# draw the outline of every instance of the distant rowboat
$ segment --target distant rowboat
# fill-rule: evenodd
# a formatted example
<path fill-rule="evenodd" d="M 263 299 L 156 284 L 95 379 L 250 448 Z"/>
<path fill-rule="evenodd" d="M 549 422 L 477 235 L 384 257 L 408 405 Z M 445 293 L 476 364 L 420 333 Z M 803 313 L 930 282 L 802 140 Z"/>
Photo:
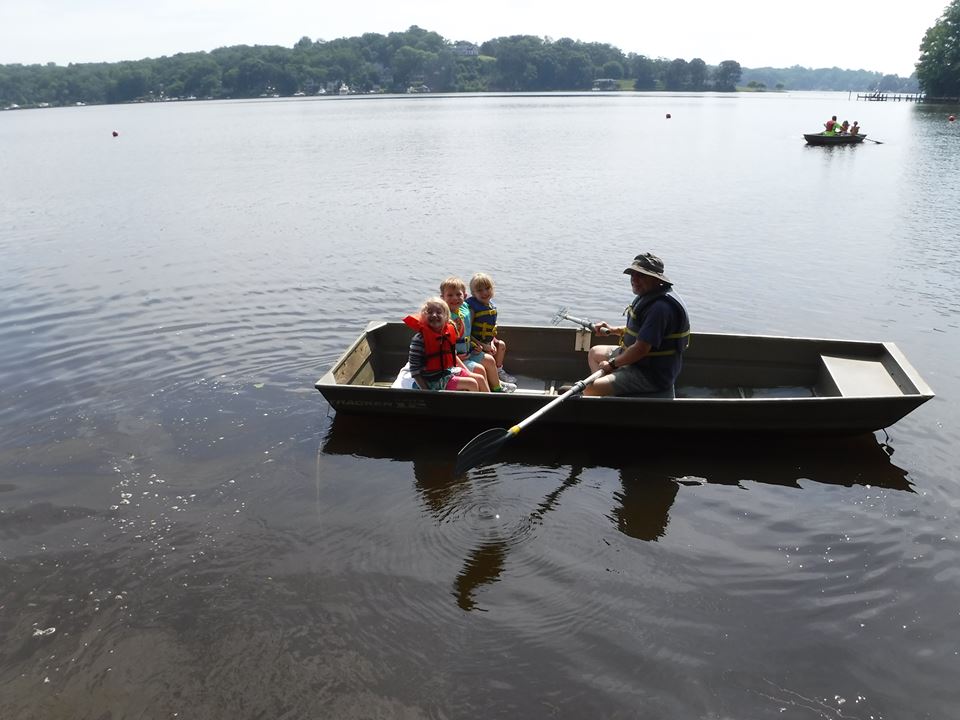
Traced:
<path fill-rule="evenodd" d="M 848 145 L 861 143 L 867 136 L 862 134 L 852 135 L 829 135 L 822 133 L 804 134 L 805 141 L 811 145 Z"/>

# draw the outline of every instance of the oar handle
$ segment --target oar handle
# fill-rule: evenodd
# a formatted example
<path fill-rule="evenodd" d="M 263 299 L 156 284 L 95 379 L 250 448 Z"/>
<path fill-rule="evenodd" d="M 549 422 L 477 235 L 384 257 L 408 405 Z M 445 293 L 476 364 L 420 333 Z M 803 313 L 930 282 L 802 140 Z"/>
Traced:
<path fill-rule="evenodd" d="M 571 388 L 541 408 L 531 415 L 509 429 L 510 434 L 515 435 L 531 423 L 573 395 L 581 393 L 585 388 L 604 375 L 604 370 L 598 370 L 588 377 L 575 383 Z"/>

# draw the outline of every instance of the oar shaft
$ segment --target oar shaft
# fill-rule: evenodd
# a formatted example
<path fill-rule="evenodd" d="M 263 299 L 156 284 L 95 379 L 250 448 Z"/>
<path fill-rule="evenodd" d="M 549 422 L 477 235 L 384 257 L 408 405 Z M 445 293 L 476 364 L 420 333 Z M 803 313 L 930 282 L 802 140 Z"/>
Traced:
<path fill-rule="evenodd" d="M 478 435 L 463 447 L 458 454 L 455 469 L 456 474 L 463 473 L 470 469 L 486 462 L 493 458 L 505 442 L 519 433 L 521 429 L 528 425 L 574 394 L 580 392 L 604 374 L 600 369 L 590 376 L 578 382 L 569 390 L 553 400 L 508 430 L 500 428 L 493 428 Z"/>
<path fill-rule="evenodd" d="M 596 380 L 604 375 L 603 370 L 598 370 L 588 377 L 579 381 L 571 388 L 511 428 L 509 432 L 514 435 L 549 411 L 572 395 L 581 392 Z"/>
<path fill-rule="evenodd" d="M 562 317 L 589 330 L 594 331 L 595 329 L 594 324 L 586 320 L 575 317 L 565 313 L 561 315 Z"/>
<path fill-rule="evenodd" d="M 609 334 L 609 328 L 604 328 L 598 329 L 595 323 L 569 315 L 565 313 L 561 313 L 561 317 L 581 326 L 593 332 L 603 334 Z"/>

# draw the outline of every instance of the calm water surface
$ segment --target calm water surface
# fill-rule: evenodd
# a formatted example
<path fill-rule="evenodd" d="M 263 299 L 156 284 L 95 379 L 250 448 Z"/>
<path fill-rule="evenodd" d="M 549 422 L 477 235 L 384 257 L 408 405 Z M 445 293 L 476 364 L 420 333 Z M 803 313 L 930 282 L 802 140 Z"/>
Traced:
<path fill-rule="evenodd" d="M 713 97 L 591 94 L 586 96 L 330 99 L 95 107 L 0 113 L 0 633 L 0 718 L 606 717 L 615 718 L 943 718 L 956 716 L 960 667 L 960 501 L 957 496 L 960 285 L 960 124 L 945 121 L 957 108 L 851 102 L 846 94 Z M 336 418 L 311 385 L 372 318 L 397 318 L 414 309 L 448 274 L 492 273 L 504 322 L 546 323 L 561 305 L 582 316 L 615 321 L 630 295 L 623 264 L 645 249 L 659 253 L 692 309 L 695 329 L 896 341 L 939 396 L 883 434 L 834 442 L 561 436 L 533 429 L 494 466 L 453 477 L 454 454 L 476 429 Z M 844 148 L 807 148 L 801 139 L 831 115 L 859 121 L 874 143 Z"/>

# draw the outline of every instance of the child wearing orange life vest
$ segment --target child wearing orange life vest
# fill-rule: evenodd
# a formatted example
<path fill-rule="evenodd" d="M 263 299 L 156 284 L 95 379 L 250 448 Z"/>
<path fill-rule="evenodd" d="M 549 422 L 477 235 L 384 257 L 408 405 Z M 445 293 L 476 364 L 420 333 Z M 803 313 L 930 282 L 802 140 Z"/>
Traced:
<path fill-rule="evenodd" d="M 403 323 L 418 331 L 411 340 L 409 355 L 409 369 L 417 388 L 429 390 L 479 391 L 480 387 L 456 353 L 457 330 L 450 321 L 450 312 L 446 303 L 439 297 L 433 297 L 426 300 L 421 307 L 418 316 L 406 316 Z"/>
<path fill-rule="evenodd" d="M 506 373 L 503 367 L 507 347 L 505 343 L 497 337 L 497 308 L 493 300 L 495 292 L 494 283 L 490 276 L 478 271 L 470 281 L 471 296 L 466 301 L 471 313 L 472 320 L 471 329 L 471 342 L 477 353 L 489 353 L 494 359 L 499 379 L 504 383 L 516 383 L 516 378 Z M 467 361 L 474 360 L 473 355 Z"/>

